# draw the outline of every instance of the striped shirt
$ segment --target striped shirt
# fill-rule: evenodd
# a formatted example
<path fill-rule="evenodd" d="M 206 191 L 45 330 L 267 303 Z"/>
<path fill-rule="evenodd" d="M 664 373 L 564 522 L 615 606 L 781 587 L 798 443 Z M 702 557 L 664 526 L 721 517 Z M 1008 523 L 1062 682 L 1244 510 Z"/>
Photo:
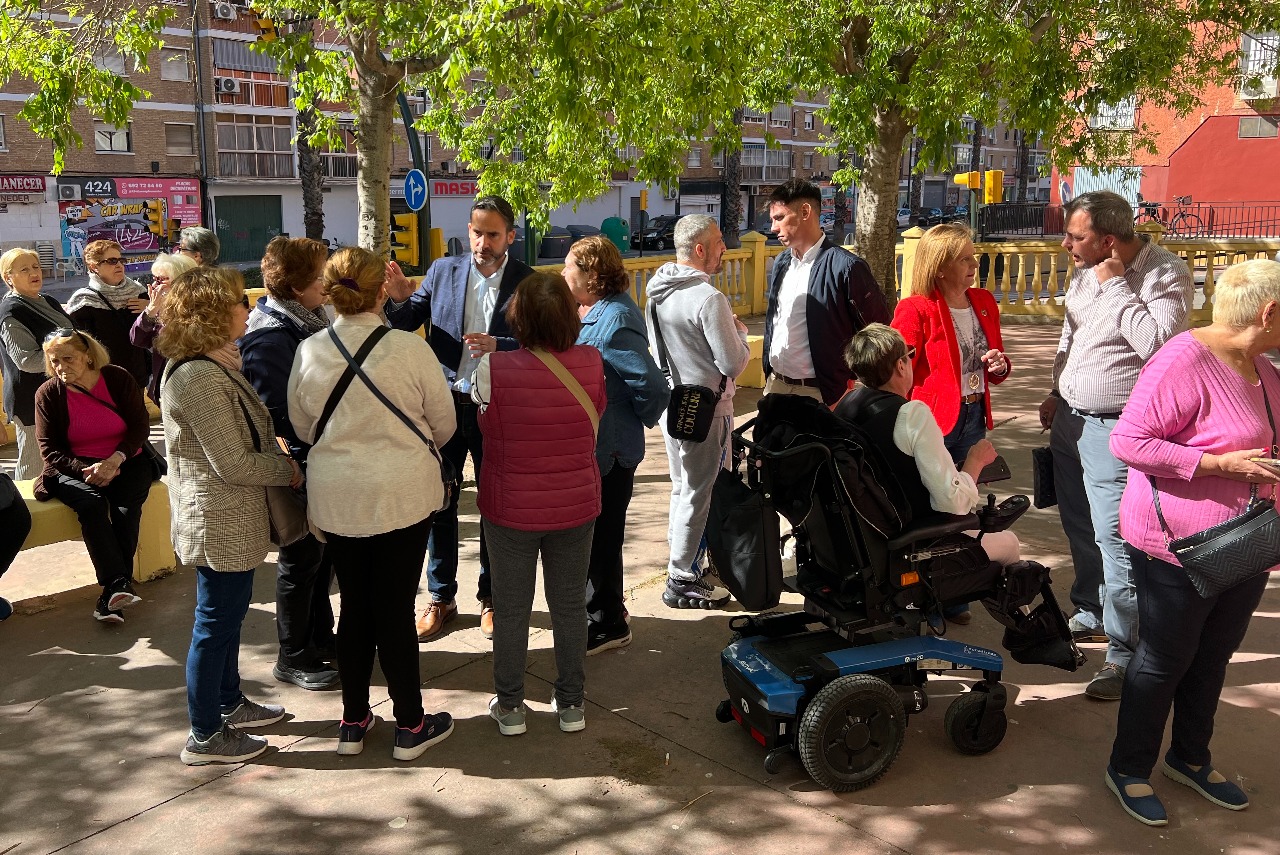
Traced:
<path fill-rule="evenodd" d="M 1065 300 L 1066 313 L 1054 365 L 1054 387 L 1065 402 L 1076 410 L 1094 414 L 1122 412 L 1144 364 L 1173 336 L 1187 329 L 1194 285 L 1188 266 L 1181 258 L 1144 238 L 1145 244 L 1123 274 L 1099 283 L 1094 268 L 1075 268 Z"/>

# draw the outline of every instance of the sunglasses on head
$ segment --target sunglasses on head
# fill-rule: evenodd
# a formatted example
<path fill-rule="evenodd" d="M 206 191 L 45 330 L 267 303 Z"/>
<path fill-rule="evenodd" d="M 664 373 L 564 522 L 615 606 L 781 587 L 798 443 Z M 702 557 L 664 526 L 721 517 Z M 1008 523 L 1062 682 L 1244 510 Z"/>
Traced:
<path fill-rule="evenodd" d="M 78 338 L 87 353 L 90 349 L 88 341 L 80 331 L 72 328 L 56 328 L 47 334 L 42 342 L 46 345 L 55 339 L 68 338 Z"/>
<path fill-rule="evenodd" d="M 909 346 L 906 351 L 903 357 L 909 361 L 913 361 L 916 355 L 916 348 Z"/>

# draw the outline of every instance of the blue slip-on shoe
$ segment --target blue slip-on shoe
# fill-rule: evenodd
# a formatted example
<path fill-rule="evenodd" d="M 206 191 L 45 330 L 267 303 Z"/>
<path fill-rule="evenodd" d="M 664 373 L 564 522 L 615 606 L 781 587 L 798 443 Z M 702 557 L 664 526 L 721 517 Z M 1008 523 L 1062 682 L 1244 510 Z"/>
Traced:
<path fill-rule="evenodd" d="M 1140 822 L 1150 826 L 1163 826 L 1168 824 L 1167 814 L 1161 801 L 1156 795 L 1138 796 L 1130 796 L 1124 791 L 1127 786 L 1137 784 L 1150 785 L 1149 779 L 1121 775 L 1115 772 L 1112 767 L 1108 766 L 1105 775 L 1105 784 L 1116 795 L 1125 811 Z"/>
<path fill-rule="evenodd" d="M 1170 750 L 1165 755 L 1162 767 L 1162 771 L 1165 776 L 1196 791 L 1209 801 L 1221 807 L 1231 810 L 1243 810 L 1249 806 L 1249 799 L 1240 787 L 1228 780 L 1216 783 L 1209 780 L 1210 775 L 1215 771 L 1211 765 L 1206 764 L 1197 771 L 1179 759 Z"/>
<path fill-rule="evenodd" d="M 9 618 L 13 613 L 13 609 L 11 603 L 6 599 L 0 596 L 0 621 L 3 621 Z"/>

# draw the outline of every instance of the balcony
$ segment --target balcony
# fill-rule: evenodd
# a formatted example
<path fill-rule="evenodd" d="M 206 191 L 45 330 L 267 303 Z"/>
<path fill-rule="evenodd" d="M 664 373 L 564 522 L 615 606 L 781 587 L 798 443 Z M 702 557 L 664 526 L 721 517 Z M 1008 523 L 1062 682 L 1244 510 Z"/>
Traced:
<path fill-rule="evenodd" d="M 320 158 L 321 172 L 324 177 L 332 179 L 354 179 L 358 177 L 358 159 L 355 154 L 322 152 Z"/>
<path fill-rule="evenodd" d="M 296 177 L 293 154 L 287 153 L 218 152 L 219 175 L 223 177 L 292 178 Z"/>

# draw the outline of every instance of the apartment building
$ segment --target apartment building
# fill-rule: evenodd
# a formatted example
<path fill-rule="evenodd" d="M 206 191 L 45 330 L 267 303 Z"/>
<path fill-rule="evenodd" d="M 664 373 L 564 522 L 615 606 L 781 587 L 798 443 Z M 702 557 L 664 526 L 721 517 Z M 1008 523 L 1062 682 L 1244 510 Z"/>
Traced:
<path fill-rule="evenodd" d="M 974 133 L 977 128 L 974 118 L 966 116 L 962 120 L 965 136 L 964 141 L 952 144 L 949 165 L 929 167 L 919 178 L 921 189 L 920 205 L 922 209 L 954 207 L 969 204 L 968 190 L 955 184 L 953 179 L 956 174 L 974 171 L 1003 170 L 1003 201 L 1017 201 L 1018 176 L 1023 165 L 1019 155 L 1023 132 L 1010 124 L 999 122 L 991 126 L 984 125 L 978 138 L 979 162 L 973 166 Z M 1027 142 L 1028 163 L 1026 202 L 1048 201 L 1052 182 L 1050 174 L 1041 174 L 1049 162 L 1041 141 L 1038 137 Z M 911 207 L 910 193 L 912 172 L 918 159 L 919 143 L 912 137 L 908 137 L 900 163 L 899 207 Z"/>

